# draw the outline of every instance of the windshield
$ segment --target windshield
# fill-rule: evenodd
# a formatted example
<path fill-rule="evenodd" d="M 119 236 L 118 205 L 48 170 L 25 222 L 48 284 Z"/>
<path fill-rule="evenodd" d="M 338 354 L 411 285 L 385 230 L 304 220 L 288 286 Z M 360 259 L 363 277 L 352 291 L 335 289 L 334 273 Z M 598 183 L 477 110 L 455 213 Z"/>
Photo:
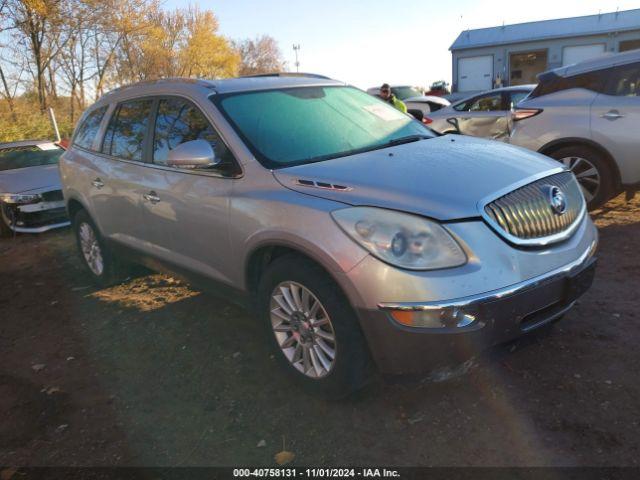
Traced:
<path fill-rule="evenodd" d="M 422 96 L 422 92 L 412 87 L 406 86 L 400 87 L 392 87 L 392 91 L 395 96 L 400 100 L 404 100 L 411 97 Z"/>
<path fill-rule="evenodd" d="M 385 103 L 353 87 L 330 86 L 326 87 L 305 87 L 230 94 L 211 97 L 218 107 L 262 164 L 268 168 L 280 168 L 298 164 L 320 161 L 384 147 L 394 140 L 414 136 L 434 137 L 433 133 L 420 123 Z"/>
<path fill-rule="evenodd" d="M 15 169 L 53 164 L 57 164 L 64 150 L 60 148 L 42 150 L 38 147 L 34 146 L 19 147 L 0 150 L 0 171 L 12 170 Z"/>

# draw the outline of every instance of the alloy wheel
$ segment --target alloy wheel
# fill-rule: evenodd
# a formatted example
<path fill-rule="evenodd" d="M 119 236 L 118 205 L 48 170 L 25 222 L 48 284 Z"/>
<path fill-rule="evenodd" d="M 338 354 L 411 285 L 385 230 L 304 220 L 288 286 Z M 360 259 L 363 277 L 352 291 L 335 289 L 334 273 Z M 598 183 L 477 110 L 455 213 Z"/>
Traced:
<path fill-rule="evenodd" d="M 104 263 L 101 248 L 94 230 L 91 225 L 85 222 L 82 222 L 79 227 L 79 233 L 80 245 L 83 256 L 89 268 L 96 276 L 100 276 L 104 270 Z"/>
<path fill-rule="evenodd" d="M 573 172 L 577 179 L 587 202 L 589 202 L 598 195 L 601 184 L 600 174 L 597 168 L 588 160 L 584 158 L 575 156 L 561 158 L 560 161 Z"/>
<path fill-rule="evenodd" d="M 276 286 L 272 293 L 270 303 L 270 317 L 272 328 L 278 344 L 284 355 L 294 368 L 308 377 L 315 379 L 323 378 L 331 372 L 335 364 L 337 351 L 336 335 L 329 316 L 320 301 L 312 292 L 302 285 L 291 281 L 285 281 Z"/>

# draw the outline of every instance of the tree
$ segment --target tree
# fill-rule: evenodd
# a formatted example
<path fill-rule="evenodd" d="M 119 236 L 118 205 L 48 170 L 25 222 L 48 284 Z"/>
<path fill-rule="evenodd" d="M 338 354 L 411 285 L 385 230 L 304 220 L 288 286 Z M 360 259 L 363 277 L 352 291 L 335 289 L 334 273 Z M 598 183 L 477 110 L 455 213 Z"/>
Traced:
<path fill-rule="evenodd" d="M 217 33 L 218 27 L 218 22 L 211 10 L 200 11 L 197 7 L 190 7 L 186 13 L 186 35 L 184 47 L 180 53 L 180 74 L 187 77 L 218 78 L 230 77 L 237 75 L 240 62 L 240 56 L 232 47 L 229 41 Z"/>
<path fill-rule="evenodd" d="M 12 93 L 9 87 L 8 82 L 1 64 L 0 65 L 0 79 L 2 83 L 3 90 L 2 95 L 6 98 L 13 121 L 17 121 L 17 117 L 14 104 L 13 97 Z M 3 13 L 7 6 L 7 0 L 2 0 L 0 3 L 0 32 L 1 32 L 9 28 L 6 23 L 6 17 Z M 0 48 L 4 48 L 4 45 L 0 44 Z"/>
<path fill-rule="evenodd" d="M 241 58 L 240 70 L 239 71 L 240 75 L 250 75 L 282 71 L 287 67 L 278 45 L 275 39 L 267 35 L 263 35 L 252 39 L 247 39 L 235 42 L 234 46 L 239 53 Z"/>
<path fill-rule="evenodd" d="M 7 0 L 6 7 L 8 15 L 13 23 L 13 27 L 23 35 L 17 39 L 31 52 L 35 69 L 34 73 L 40 110 L 44 112 L 47 107 L 47 85 L 46 74 L 52 60 L 64 45 L 64 42 L 55 42 L 61 35 L 67 13 L 62 9 L 66 4 L 61 0 Z"/>

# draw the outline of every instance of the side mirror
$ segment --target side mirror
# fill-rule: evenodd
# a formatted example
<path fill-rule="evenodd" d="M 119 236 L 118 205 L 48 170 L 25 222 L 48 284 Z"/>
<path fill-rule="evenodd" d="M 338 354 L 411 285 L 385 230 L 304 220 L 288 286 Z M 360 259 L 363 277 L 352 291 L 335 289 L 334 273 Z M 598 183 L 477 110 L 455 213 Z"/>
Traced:
<path fill-rule="evenodd" d="M 460 134 L 461 133 L 458 120 L 458 119 L 454 117 L 452 118 L 448 118 L 446 119 L 447 123 L 451 124 L 455 129 L 458 134 Z"/>
<path fill-rule="evenodd" d="M 220 163 L 220 159 L 217 158 L 213 149 L 207 141 L 199 139 L 186 142 L 177 146 L 168 152 L 167 165 L 180 168 L 205 168 L 215 166 Z"/>

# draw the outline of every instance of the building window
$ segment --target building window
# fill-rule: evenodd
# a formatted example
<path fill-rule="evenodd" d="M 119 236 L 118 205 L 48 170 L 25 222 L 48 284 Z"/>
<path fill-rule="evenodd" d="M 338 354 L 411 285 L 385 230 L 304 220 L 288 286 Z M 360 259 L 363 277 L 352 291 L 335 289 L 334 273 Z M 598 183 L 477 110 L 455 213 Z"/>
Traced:
<path fill-rule="evenodd" d="M 510 85 L 520 85 L 537 83 L 537 75 L 547 70 L 547 50 L 535 51 L 511 53 L 509 58 L 510 76 L 509 74 Z"/>
<path fill-rule="evenodd" d="M 633 40 L 621 41 L 619 44 L 619 52 L 629 51 L 630 50 L 640 49 L 640 39 L 635 39 L 637 40 Z"/>

